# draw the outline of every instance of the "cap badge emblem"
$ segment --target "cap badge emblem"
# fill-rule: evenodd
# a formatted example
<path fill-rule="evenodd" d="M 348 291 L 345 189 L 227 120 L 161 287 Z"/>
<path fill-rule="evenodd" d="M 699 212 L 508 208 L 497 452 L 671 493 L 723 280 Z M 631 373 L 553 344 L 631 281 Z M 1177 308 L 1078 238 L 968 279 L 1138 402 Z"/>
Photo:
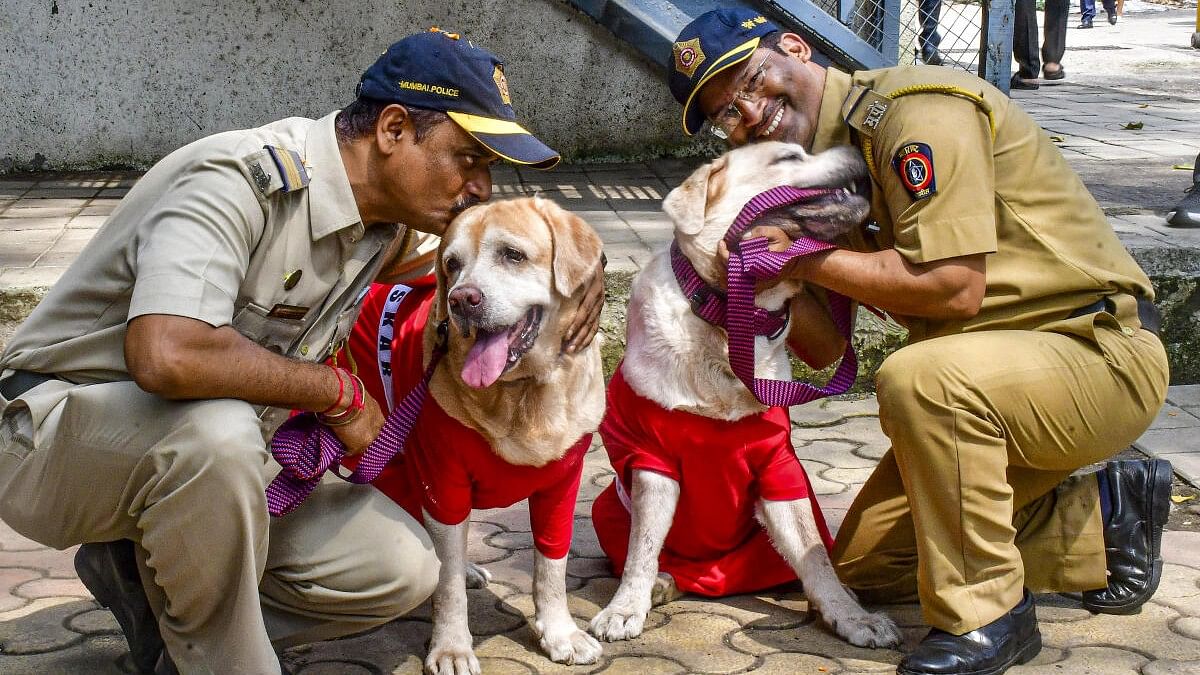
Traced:
<path fill-rule="evenodd" d="M 692 78 L 697 69 L 704 61 L 706 57 L 702 50 L 699 37 L 687 41 L 674 43 L 673 48 L 675 69 L 688 78 Z"/>
<path fill-rule="evenodd" d="M 506 105 L 511 105 L 511 101 L 506 78 L 500 65 L 496 65 L 493 73 L 493 77 L 499 92 L 502 102 Z"/>

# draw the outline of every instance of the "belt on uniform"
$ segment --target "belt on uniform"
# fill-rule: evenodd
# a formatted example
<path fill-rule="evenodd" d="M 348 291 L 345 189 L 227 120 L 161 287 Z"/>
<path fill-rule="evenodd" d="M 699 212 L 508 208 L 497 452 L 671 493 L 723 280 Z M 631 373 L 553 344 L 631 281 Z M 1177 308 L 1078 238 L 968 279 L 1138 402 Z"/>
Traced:
<path fill-rule="evenodd" d="M 11 375 L 0 382 L 0 396 L 7 400 L 11 401 L 19 397 L 31 389 L 45 382 L 56 379 L 57 376 L 23 370 L 16 370 Z"/>
<path fill-rule="evenodd" d="M 1161 314 L 1153 302 L 1146 298 L 1137 295 L 1136 300 L 1137 312 L 1141 328 L 1159 336 L 1161 322 Z M 1115 303 L 1108 297 L 1104 297 L 1091 304 L 1074 310 L 1067 318 L 1074 318 L 1104 311 L 1115 314 Z"/>

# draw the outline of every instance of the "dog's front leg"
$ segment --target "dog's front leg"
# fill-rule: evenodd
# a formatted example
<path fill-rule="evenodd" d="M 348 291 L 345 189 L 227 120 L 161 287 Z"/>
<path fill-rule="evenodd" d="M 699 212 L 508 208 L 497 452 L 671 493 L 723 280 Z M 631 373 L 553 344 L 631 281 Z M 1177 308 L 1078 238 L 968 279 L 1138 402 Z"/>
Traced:
<path fill-rule="evenodd" d="M 473 651 L 472 637 L 469 630 L 465 572 L 466 563 L 465 558 L 469 521 L 453 525 L 440 524 L 426 511 L 423 520 L 441 564 L 438 583 L 433 595 L 433 626 L 429 652 L 425 662 L 425 671 L 434 675 L 479 675 L 482 669 Z"/>
<path fill-rule="evenodd" d="M 590 628 L 593 634 L 607 642 L 634 638 L 641 634 L 647 614 L 652 606 L 652 595 L 658 572 L 658 558 L 671 525 L 680 494 L 679 482 L 659 473 L 640 469 L 633 472 L 631 530 L 627 557 L 620 585 L 610 604 L 593 618 Z"/>
<path fill-rule="evenodd" d="M 555 662 L 569 664 L 588 664 L 596 662 L 602 653 L 601 644 L 577 626 L 568 609 L 565 579 L 567 562 L 567 556 L 557 559 L 548 558 L 539 551 L 535 555 L 533 596 L 535 607 L 534 629 L 539 638 L 540 648 Z"/>
<path fill-rule="evenodd" d="M 797 574 L 803 586 L 808 600 L 839 636 L 854 645 L 866 647 L 892 647 L 900 644 L 902 637 L 896 624 L 885 613 L 868 613 L 837 577 L 817 528 L 810 501 L 806 498 L 787 501 L 759 500 L 759 519 L 765 526 L 774 546 Z"/>

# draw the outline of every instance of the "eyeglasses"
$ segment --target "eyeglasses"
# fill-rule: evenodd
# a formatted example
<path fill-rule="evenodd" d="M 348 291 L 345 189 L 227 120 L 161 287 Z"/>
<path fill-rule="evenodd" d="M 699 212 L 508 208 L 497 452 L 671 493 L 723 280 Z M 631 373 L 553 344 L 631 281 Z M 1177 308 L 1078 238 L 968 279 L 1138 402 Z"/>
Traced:
<path fill-rule="evenodd" d="M 709 130 L 711 134 L 723 140 L 727 140 L 735 128 L 742 122 L 742 113 L 736 104 L 738 100 L 747 101 L 752 100 L 765 79 L 764 73 L 769 55 L 766 55 L 752 71 L 752 75 L 734 96 L 733 100 L 719 113 L 714 117 L 709 119 Z"/>

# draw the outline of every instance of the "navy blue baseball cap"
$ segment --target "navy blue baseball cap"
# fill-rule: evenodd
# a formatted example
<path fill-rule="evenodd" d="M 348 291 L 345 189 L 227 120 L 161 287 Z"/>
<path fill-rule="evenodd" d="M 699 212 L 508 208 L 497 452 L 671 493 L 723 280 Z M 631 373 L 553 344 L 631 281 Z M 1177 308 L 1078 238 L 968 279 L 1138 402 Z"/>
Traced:
<path fill-rule="evenodd" d="M 393 44 L 363 73 L 356 94 L 362 97 L 444 112 L 467 133 L 503 159 L 541 169 L 550 169 L 560 161 L 560 156 L 516 122 L 502 63 L 495 55 L 474 45 L 463 36 L 433 28 L 426 32 L 412 35 Z"/>
<path fill-rule="evenodd" d="M 729 7 L 705 12 L 682 29 L 673 46 L 673 66 L 668 82 L 672 94 L 683 107 L 683 126 L 685 134 L 692 135 L 698 132 L 706 121 L 703 113 L 695 103 L 695 95 L 709 80 L 718 74 L 745 61 L 757 48 L 762 37 L 781 29 L 756 10 L 742 7 Z"/>

